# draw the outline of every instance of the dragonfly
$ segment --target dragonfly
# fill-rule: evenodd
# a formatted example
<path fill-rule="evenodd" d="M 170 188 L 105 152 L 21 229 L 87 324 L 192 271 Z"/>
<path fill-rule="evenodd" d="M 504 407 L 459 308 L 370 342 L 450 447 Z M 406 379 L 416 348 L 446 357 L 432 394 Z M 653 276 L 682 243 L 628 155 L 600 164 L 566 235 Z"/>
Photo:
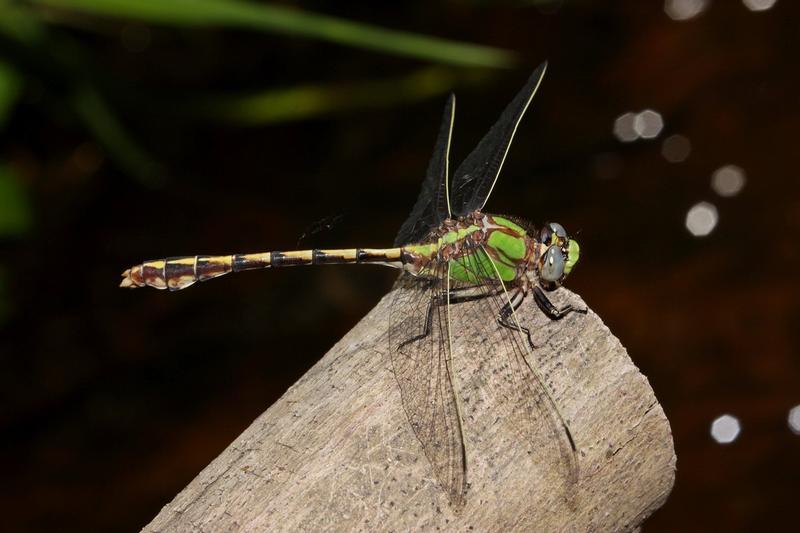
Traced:
<path fill-rule="evenodd" d="M 557 307 L 546 295 L 560 286 L 579 260 L 580 246 L 559 223 L 549 222 L 538 228 L 519 218 L 485 213 L 484 208 L 498 180 L 519 125 L 541 83 L 547 67 L 547 62 L 540 64 L 479 144 L 451 174 L 449 159 L 455 115 L 455 97 L 452 93 L 447 100 L 435 146 L 417 201 L 390 248 L 317 249 L 221 255 L 197 255 L 145 261 L 122 272 L 121 288 L 150 287 L 174 291 L 232 272 L 303 265 L 378 264 L 402 270 L 393 297 L 388 349 L 405 414 L 432 468 L 437 481 L 454 507 L 464 506 L 468 484 L 463 412 L 455 383 L 454 320 L 461 317 L 471 329 L 500 329 L 502 341 L 486 348 L 488 357 L 506 357 L 514 374 L 507 382 L 504 399 L 531 412 L 534 403 L 543 403 L 567 445 L 573 464 L 577 464 L 577 448 L 570 428 L 543 376 L 533 362 L 534 345 L 530 330 L 521 324 L 516 312 L 531 293 L 536 306 L 553 321 L 572 313 L 588 311 L 571 305 Z M 532 435 L 536 428 L 526 427 L 522 433 Z M 527 426 L 537 423 L 528 416 Z M 463 305 L 470 312 L 457 312 Z"/>

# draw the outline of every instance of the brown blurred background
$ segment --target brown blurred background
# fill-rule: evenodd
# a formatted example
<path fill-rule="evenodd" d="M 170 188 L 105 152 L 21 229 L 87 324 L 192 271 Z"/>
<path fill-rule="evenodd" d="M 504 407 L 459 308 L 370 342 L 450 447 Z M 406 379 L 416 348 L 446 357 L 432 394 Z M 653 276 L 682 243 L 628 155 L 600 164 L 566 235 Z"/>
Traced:
<path fill-rule="evenodd" d="M 57 0 L 0 2 L 0 442 L 4 530 L 130 531 L 139 529 L 365 314 L 390 287 L 395 273 L 375 267 L 288 269 L 231 276 L 179 293 L 117 290 L 120 270 L 143 259 L 173 255 L 288 249 L 301 246 L 388 246 L 416 198 L 447 91 L 459 94 L 453 160 L 466 156 L 540 60 L 550 60 L 549 72 L 518 134 L 489 209 L 541 221 L 558 220 L 579 237 L 584 256 L 568 284 L 603 318 L 647 376 L 672 423 L 678 460 L 677 485 L 666 506 L 646 523 L 646 531 L 797 529 L 797 497 L 800 487 L 800 437 L 789 425 L 790 410 L 800 403 L 800 315 L 797 242 L 800 217 L 798 170 L 800 3 L 740 0 L 595 1 L 405 2 L 401 11 L 379 3 L 282 2 L 299 19 L 293 30 L 276 26 L 275 4 L 212 1 L 180 2 L 81 0 L 74 9 Z M 395 41 L 389 29 L 492 47 L 472 49 L 440 42 Z M 725 413 L 739 420 L 738 436 L 727 418 L 717 425 L 734 441 L 723 445 L 711 437 L 712 422 Z M 339 26 L 312 17 L 322 14 L 373 27 Z"/>

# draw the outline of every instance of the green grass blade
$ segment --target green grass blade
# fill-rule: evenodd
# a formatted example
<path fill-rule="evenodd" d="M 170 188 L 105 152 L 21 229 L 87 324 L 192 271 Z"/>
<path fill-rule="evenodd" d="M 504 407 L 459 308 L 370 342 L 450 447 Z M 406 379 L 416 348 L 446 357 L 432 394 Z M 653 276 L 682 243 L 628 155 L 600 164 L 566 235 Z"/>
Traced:
<path fill-rule="evenodd" d="M 17 40 L 29 44 L 34 44 L 41 36 L 43 31 L 38 19 L 31 14 L 29 9 L 21 6 L 8 0 L 0 0 L 0 33 L 4 33 Z"/>
<path fill-rule="evenodd" d="M 33 79 L 43 76 L 56 79 L 58 83 L 44 83 L 42 85 L 60 87 L 63 91 L 54 91 L 52 96 L 66 100 L 77 116 L 98 142 L 105 148 L 111 159 L 127 173 L 148 186 L 157 186 L 161 184 L 160 168 L 119 121 L 101 93 L 87 80 L 82 80 L 79 76 L 67 77 L 65 73 L 76 73 L 75 65 L 86 64 L 86 57 L 81 46 L 65 37 L 53 38 L 47 33 L 47 28 L 31 10 L 0 0 L 0 37 L 5 37 L 23 47 L 26 52 L 24 60 L 15 65 L 18 78 Z M 3 64 L 0 60 L 0 125 L 2 125 L 4 100 L 11 100 L 15 90 L 13 79 L 4 80 Z M 15 53 L 8 53 L 7 61 L 13 62 Z"/>
<path fill-rule="evenodd" d="M 95 138 L 109 153 L 115 161 L 129 174 L 134 176 L 147 186 L 160 186 L 162 181 L 161 169 L 134 140 L 127 132 L 103 99 L 92 86 L 84 85 L 78 85 L 75 90 L 71 102 L 77 114 Z"/>
<path fill-rule="evenodd" d="M 92 15 L 133 19 L 150 23 L 186 26 L 219 26 L 243 28 L 319 39 L 350 46 L 437 62 L 466 66 L 507 67 L 514 63 L 514 55 L 509 51 L 395 30 L 280 6 L 235 0 L 30 0 L 33 5 Z"/>
<path fill-rule="evenodd" d="M 386 79 L 330 84 L 311 84 L 281 89 L 273 89 L 241 95 L 211 96 L 191 101 L 184 108 L 187 112 L 211 119 L 249 125 L 255 125 L 299 120 L 356 110 L 386 107 L 398 104 L 420 101 L 450 91 L 455 84 L 462 80 L 476 82 L 484 78 L 478 74 L 471 76 L 450 68 L 433 66 L 424 68 L 405 76 Z"/>

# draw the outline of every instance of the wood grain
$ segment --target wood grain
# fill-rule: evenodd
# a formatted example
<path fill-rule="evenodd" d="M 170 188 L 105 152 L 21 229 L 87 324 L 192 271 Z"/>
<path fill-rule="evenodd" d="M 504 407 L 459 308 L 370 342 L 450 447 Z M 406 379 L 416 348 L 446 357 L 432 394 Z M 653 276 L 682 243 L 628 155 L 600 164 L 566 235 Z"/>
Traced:
<path fill-rule="evenodd" d="M 149 531 L 385 530 L 434 529 L 457 530 L 632 531 L 666 500 L 674 481 L 676 461 L 669 424 L 646 379 L 633 364 L 623 347 L 591 309 L 587 315 L 572 314 L 557 323 L 549 320 L 528 300 L 519 310 L 520 322 L 531 328 L 536 349 L 533 356 L 571 427 L 578 447 L 578 481 L 570 480 L 563 443 L 551 422 L 543 419 L 529 439 L 496 390 L 478 355 L 482 345 L 455 324 L 456 384 L 463 407 L 468 489 L 463 509 L 453 509 L 439 485 L 403 410 L 386 343 L 387 322 L 393 312 L 391 293 L 169 503 L 144 530 Z M 584 305 L 579 297 L 562 288 L 552 294 L 554 303 Z"/>

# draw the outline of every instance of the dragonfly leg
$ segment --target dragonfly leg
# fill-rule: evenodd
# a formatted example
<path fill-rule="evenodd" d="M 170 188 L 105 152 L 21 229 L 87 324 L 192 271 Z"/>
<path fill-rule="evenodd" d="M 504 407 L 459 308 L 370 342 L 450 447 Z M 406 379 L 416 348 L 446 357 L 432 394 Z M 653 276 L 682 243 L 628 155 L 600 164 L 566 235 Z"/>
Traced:
<path fill-rule="evenodd" d="M 567 305 L 559 309 L 550 301 L 540 287 L 536 286 L 533 290 L 535 300 L 538 306 L 545 315 L 552 320 L 559 320 L 571 312 L 586 314 L 588 309 L 584 308 L 577 308 L 571 305 Z"/>
<path fill-rule="evenodd" d="M 521 332 L 525 334 L 532 349 L 536 348 L 532 340 L 530 330 L 517 324 L 516 320 L 511 321 L 514 311 L 522 304 L 527 292 L 524 285 L 515 289 L 515 292 L 509 294 L 509 300 L 501 309 L 498 319 L 498 323 L 502 326 L 512 330 Z M 556 403 L 539 372 L 531 364 L 527 359 L 523 358 L 528 367 L 542 385 L 546 396 L 558 415 L 572 451 L 577 453 L 577 448 L 571 431 Z M 545 300 L 555 312 L 562 313 L 559 318 L 571 311 L 582 312 L 586 312 L 586 310 L 574 309 L 570 306 L 569 311 L 559 310 L 542 294 L 542 296 Z M 534 296 L 537 296 L 538 287 L 534 287 Z"/>
<path fill-rule="evenodd" d="M 404 341 L 398 345 L 398 350 L 401 349 L 407 345 L 425 338 L 430 334 L 432 323 L 434 306 L 440 303 L 436 303 L 440 298 L 438 295 L 429 301 L 426 315 L 425 328 L 423 333 L 412 337 Z"/>
<path fill-rule="evenodd" d="M 480 287 L 461 287 L 463 288 L 451 289 L 449 295 L 441 294 L 432 297 L 429 303 L 426 315 L 425 328 L 423 332 L 402 342 L 398 347 L 398 349 L 402 348 L 407 345 L 425 338 L 430 334 L 432 325 L 434 308 L 441 305 L 454 304 L 477 300 L 481 299 L 489 295 Z"/>
<path fill-rule="evenodd" d="M 509 302 L 504 305 L 501 309 L 497 320 L 500 325 L 511 330 L 518 331 L 525 334 L 532 349 L 536 348 L 533 342 L 529 329 L 519 325 L 514 321 L 510 320 L 514 312 L 522 303 L 525 297 L 525 290 L 522 288 L 518 288 L 511 296 Z"/>

